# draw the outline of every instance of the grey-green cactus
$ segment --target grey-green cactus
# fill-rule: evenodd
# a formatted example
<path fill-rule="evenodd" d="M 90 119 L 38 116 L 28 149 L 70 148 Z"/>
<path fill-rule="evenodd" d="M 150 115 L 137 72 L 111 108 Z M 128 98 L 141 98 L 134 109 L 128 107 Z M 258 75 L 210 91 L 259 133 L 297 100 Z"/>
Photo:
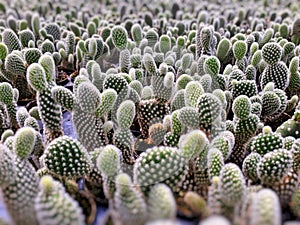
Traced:
<path fill-rule="evenodd" d="M 75 225 L 81 225 L 85 224 L 84 217 L 82 210 L 77 202 L 68 194 L 63 186 L 59 181 L 55 181 L 51 176 L 47 175 L 42 177 L 39 183 L 39 191 L 35 199 L 35 210 L 37 217 L 38 223 L 42 223 L 46 225 L 64 224 Z"/>
<path fill-rule="evenodd" d="M 263 224 L 270 225 L 277 225 L 281 224 L 281 210 L 280 203 L 278 197 L 275 192 L 269 189 L 262 189 L 255 195 L 253 201 L 251 205 L 252 207 L 250 220 L 250 224 L 253 225 Z"/>

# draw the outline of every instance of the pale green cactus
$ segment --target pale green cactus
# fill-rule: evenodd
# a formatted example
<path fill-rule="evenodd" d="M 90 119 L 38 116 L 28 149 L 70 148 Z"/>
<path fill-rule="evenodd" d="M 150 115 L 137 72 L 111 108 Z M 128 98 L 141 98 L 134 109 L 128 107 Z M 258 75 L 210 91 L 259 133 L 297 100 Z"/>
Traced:
<path fill-rule="evenodd" d="M 144 193 L 148 193 L 149 189 L 154 185 L 162 182 L 169 186 L 174 192 L 182 180 L 185 174 L 187 163 L 186 165 L 186 160 L 181 154 L 178 148 L 166 147 L 160 146 L 147 149 L 145 153 L 144 151 L 136 161 L 134 167 L 134 183 L 140 186 Z"/>
<path fill-rule="evenodd" d="M 222 153 L 219 149 L 215 148 L 210 148 L 207 155 L 207 163 L 209 179 L 212 180 L 214 176 L 219 176 L 222 168 L 224 165 L 224 158 Z"/>
<path fill-rule="evenodd" d="M 229 206 L 233 206 L 237 204 L 241 204 L 244 200 L 246 192 L 246 186 L 244 177 L 241 171 L 237 165 L 232 163 L 228 163 L 223 166 L 220 173 L 220 192 L 222 201 L 225 205 Z"/>
<path fill-rule="evenodd" d="M 16 132 L 14 140 L 14 150 L 16 155 L 21 158 L 24 159 L 28 158 L 29 156 L 32 152 L 35 145 L 36 139 L 35 130 L 32 128 L 28 127 L 25 127 L 21 128 Z"/>
<path fill-rule="evenodd" d="M 242 169 L 243 172 L 246 177 L 254 182 L 260 181 L 259 180 L 257 172 L 257 166 L 261 159 L 261 155 L 257 153 L 253 152 L 254 153 L 251 153 L 245 158 L 243 162 Z"/>
<path fill-rule="evenodd" d="M 280 203 L 278 197 L 275 192 L 269 189 L 262 189 L 256 194 L 255 195 L 251 205 L 252 209 L 251 212 L 250 221 L 250 225 L 257 225 L 261 224 L 270 225 L 277 225 L 281 224 L 281 210 Z"/>
<path fill-rule="evenodd" d="M 118 213 L 120 221 L 125 224 L 134 224 L 141 225 L 145 223 L 147 210 L 145 201 L 143 198 L 141 193 L 136 190 L 133 186 L 131 179 L 128 174 L 122 173 L 117 176 L 115 181 L 116 183 L 116 191 L 114 196 L 115 208 Z"/>
<path fill-rule="evenodd" d="M 179 147 L 181 151 L 182 156 L 183 156 L 189 160 L 196 157 L 203 153 L 203 152 L 207 147 L 209 142 L 205 134 L 205 133 L 200 130 L 194 130 L 182 136 L 179 143 Z"/>
<path fill-rule="evenodd" d="M 42 177 L 39 183 L 39 191 L 35 199 L 35 210 L 37 217 L 38 222 L 47 225 L 57 225 L 61 224 L 72 225 L 85 225 L 85 219 L 82 210 L 77 202 L 67 193 L 65 189 L 61 183 L 55 180 L 51 176 L 47 175 Z"/>
<path fill-rule="evenodd" d="M 81 108 L 84 112 L 91 113 L 95 113 L 98 108 L 100 107 L 101 103 L 101 95 L 99 90 L 90 82 L 84 82 L 78 85 L 75 95 L 77 100 Z"/>
<path fill-rule="evenodd" d="M 174 219 L 176 216 L 176 204 L 175 199 L 171 190 L 167 185 L 163 184 L 155 184 L 151 189 L 149 193 L 147 204 L 148 208 L 148 221 L 152 221 L 166 219 Z"/>

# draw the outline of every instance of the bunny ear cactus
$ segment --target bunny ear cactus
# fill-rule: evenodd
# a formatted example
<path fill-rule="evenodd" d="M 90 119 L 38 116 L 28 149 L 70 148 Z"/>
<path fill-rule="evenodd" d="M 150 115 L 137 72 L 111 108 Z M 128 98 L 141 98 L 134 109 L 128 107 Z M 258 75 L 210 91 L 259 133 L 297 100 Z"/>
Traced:
<path fill-rule="evenodd" d="M 207 163 L 209 179 L 212 181 L 213 177 L 217 176 L 218 177 L 222 168 L 224 165 L 224 158 L 222 153 L 219 149 L 215 148 L 210 148 L 207 155 Z"/>
<path fill-rule="evenodd" d="M 121 169 L 122 163 L 122 152 L 116 147 L 112 145 L 108 145 L 103 148 L 103 149 L 97 158 L 96 165 L 97 167 L 100 171 L 103 178 L 103 187 L 106 198 L 111 199 L 113 199 L 114 194 L 116 186 L 115 180 L 117 176 Z"/>
<path fill-rule="evenodd" d="M 200 127 L 209 133 L 213 132 L 213 125 L 219 118 L 221 114 L 221 112 L 222 106 L 220 101 L 219 98 L 212 94 L 208 93 L 205 93 L 199 97 L 197 105 L 199 116 L 200 123 Z"/>
<path fill-rule="evenodd" d="M 169 108 L 168 104 L 162 102 L 155 99 L 152 99 L 148 100 L 141 100 L 138 104 L 137 109 L 136 111 L 139 124 L 141 128 L 142 136 L 146 138 L 148 137 L 148 130 L 151 125 L 162 121 L 165 115 L 169 114 L 170 109 Z"/>
<path fill-rule="evenodd" d="M 254 138 L 251 142 L 250 146 L 251 152 L 255 152 L 260 154 L 262 156 L 269 152 L 271 152 L 277 149 L 283 148 L 283 143 L 284 141 L 280 134 L 272 132 L 272 130 L 269 126 L 265 126 L 263 129 L 263 132 L 256 136 Z"/>
<path fill-rule="evenodd" d="M 35 130 L 33 128 L 29 127 L 24 127 L 22 128 L 21 128 L 16 132 L 14 140 L 14 150 L 16 155 L 21 158 L 24 159 L 28 158 L 31 153 L 32 153 L 36 140 Z"/>
<path fill-rule="evenodd" d="M 275 191 L 279 198 L 280 202 L 283 207 L 286 207 L 289 203 L 290 202 L 293 195 L 297 190 L 299 186 L 299 180 L 298 171 L 297 173 L 294 169 L 290 169 L 290 170 L 281 180 L 278 184 L 273 187 L 274 192 Z"/>
<path fill-rule="evenodd" d="M 200 123 L 199 118 L 199 114 L 197 109 L 193 107 L 182 107 L 178 113 L 178 119 L 182 125 L 192 129 L 196 129 L 199 128 Z"/>
<path fill-rule="evenodd" d="M 10 181 L 3 190 L 2 188 L 4 201 L 11 216 L 16 224 L 30 224 L 34 225 L 38 223 L 36 219 L 36 214 L 34 208 L 34 199 L 38 192 L 38 177 L 33 167 L 27 159 L 32 150 L 33 145 L 35 141 L 35 131 L 31 128 L 22 128 L 17 132 L 16 136 L 13 140 L 13 150 L 16 154 L 13 157 L 13 161 L 15 172 L 10 178 Z M 7 159 L 7 153 L 3 152 L 5 156 L 3 160 Z"/>
<path fill-rule="evenodd" d="M 245 181 L 243 175 L 241 171 L 237 165 L 232 163 L 228 163 L 223 166 L 221 171 L 220 174 L 220 186 L 219 188 L 221 196 L 222 201 L 225 205 L 229 206 L 233 206 L 237 204 L 242 204 L 244 200 L 246 193 L 246 186 Z"/>
<path fill-rule="evenodd" d="M 179 145 L 181 152 L 182 156 L 183 156 L 188 160 L 190 160 L 200 155 L 207 147 L 209 142 L 205 134 L 205 133 L 200 130 L 194 130 L 183 136 L 182 137 L 179 143 Z"/>
<path fill-rule="evenodd" d="M 16 170 L 14 162 L 14 155 L 5 145 L 1 144 L 0 145 L 0 156 L 1 154 L 0 163 L 0 176 L 1 174 L 0 184 L 1 188 L 5 188 L 8 185 L 14 182 L 14 180 L 13 178 L 17 175 L 15 174 Z"/>
<path fill-rule="evenodd" d="M 117 212 L 123 224 L 134 224 L 141 225 L 145 223 L 147 210 L 145 201 L 142 196 L 142 194 L 135 189 L 132 182 L 130 176 L 124 173 L 122 173 L 117 176 L 115 181 L 116 183 L 116 190 L 114 198 L 115 206 Z"/>
<path fill-rule="evenodd" d="M 68 110 L 72 111 L 74 107 L 75 101 L 76 101 L 75 97 L 72 92 L 68 89 L 64 87 L 60 86 L 56 86 L 51 89 L 52 96 L 54 100 Z"/>
<path fill-rule="evenodd" d="M 111 35 L 113 43 L 115 46 L 119 51 L 124 50 L 127 46 L 128 40 L 128 36 L 127 32 L 125 28 L 121 26 L 114 26 L 112 30 L 111 31 Z"/>
<path fill-rule="evenodd" d="M 134 163 L 135 157 L 135 153 L 133 149 L 133 136 L 130 130 L 130 128 L 133 122 L 136 113 L 135 110 L 135 104 L 130 100 L 124 100 L 126 101 L 122 102 L 117 111 L 117 119 L 119 128 L 116 132 L 114 138 L 115 145 L 122 151 L 123 158 L 125 163 L 132 164 Z"/>
<path fill-rule="evenodd" d="M 233 103 L 232 108 L 234 114 L 238 119 L 243 120 L 248 118 L 251 112 L 251 103 L 250 99 L 246 96 L 245 95 L 241 95 L 234 99 Z"/>
<path fill-rule="evenodd" d="M 11 85 L 12 84 L 10 84 L 6 82 L 2 82 L 1 84 L 0 82 L 0 103 L 4 104 L 5 110 L 5 116 L 8 120 L 10 128 L 14 130 L 17 130 L 19 127 L 16 116 L 17 108 L 17 104 L 14 98 L 14 91 Z"/>
<path fill-rule="evenodd" d="M 88 154 L 86 149 L 82 146 L 80 142 L 67 136 L 61 136 L 61 137 L 54 139 L 47 147 L 44 153 L 44 161 L 45 165 L 50 171 L 59 176 L 69 178 L 75 178 L 82 177 L 89 173 L 92 165 L 91 160 Z"/>
<path fill-rule="evenodd" d="M 260 84 L 262 89 L 265 87 L 268 82 L 274 82 L 275 86 L 275 88 L 278 88 L 284 90 L 288 87 L 289 83 L 289 75 L 290 77 L 289 71 L 287 67 L 284 63 L 279 61 L 281 57 L 282 53 L 282 49 L 279 44 L 272 43 L 268 43 L 263 47 L 262 52 L 262 56 L 265 61 L 268 65 L 263 72 L 262 76 L 261 77 Z"/>
<path fill-rule="evenodd" d="M 44 133 L 46 136 L 46 143 L 50 143 L 55 138 L 63 135 L 62 126 L 62 117 L 61 108 L 54 100 L 51 93 L 51 88 L 55 86 L 54 82 L 52 81 L 54 69 L 53 68 L 54 64 L 53 61 L 49 60 L 50 63 L 43 64 L 34 63 L 29 66 L 27 70 L 27 80 L 33 89 L 37 91 L 37 100 L 39 109 L 39 113 L 41 117 L 44 127 Z"/>
<path fill-rule="evenodd" d="M 269 189 L 263 189 L 258 192 L 258 193 L 254 195 L 254 198 L 251 204 L 252 211 L 251 209 L 250 225 L 257 225 L 261 224 L 270 225 L 280 225 L 281 223 L 281 209 L 279 199 L 275 192 Z"/>
<path fill-rule="evenodd" d="M 185 174 L 187 168 L 186 160 L 181 154 L 178 148 L 166 147 L 160 146 L 147 149 L 145 153 L 144 151 L 136 161 L 134 165 L 134 183 L 140 186 L 141 190 L 146 194 L 152 186 L 158 183 L 164 183 L 170 187 L 174 192 L 177 186 L 179 185 L 183 178 Z"/>
<path fill-rule="evenodd" d="M 61 224 L 72 225 L 85 225 L 84 216 L 82 210 L 76 201 L 68 194 L 63 186 L 59 181 L 55 181 L 51 176 L 47 175 L 42 177 L 39 183 L 39 191 L 35 199 L 35 210 L 37 217 L 38 223 L 48 225 L 57 225 Z"/>
<path fill-rule="evenodd" d="M 294 113 L 293 117 L 290 119 L 289 119 L 282 124 L 276 129 L 276 133 L 280 133 L 282 137 L 292 136 L 292 137 L 296 138 L 300 138 L 300 131 L 299 133 L 300 125 L 300 113 L 297 109 Z"/>
<path fill-rule="evenodd" d="M 245 158 L 243 162 L 242 169 L 243 172 L 246 177 L 247 178 L 254 182 L 258 182 L 259 180 L 257 172 L 257 166 L 261 159 L 261 155 L 257 153 L 253 152 L 254 153 L 251 153 Z"/>
<path fill-rule="evenodd" d="M 25 72 L 26 74 L 25 60 L 22 55 L 18 54 L 21 52 L 14 50 L 16 51 L 13 51 L 6 56 L 5 63 L 5 70 L 7 71 L 3 71 L 6 78 L 11 81 L 15 81 L 17 80 L 17 76 L 24 76 Z M 13 76 L 10 76 L 11 75 Z"/>
<path fill-rule="evenodd" d="M 88 82 L 84 82 L 78 85 L 75 95 L 77 100 L 82 110 L 87 113 L 95 113 L 98 108 L 100 107 L 101 101 L 101 96 L 99 91 L 92 83 Z"/>
<path fill-rule="evenodd" d="M 167 185 L 163 184 L 155 184 L 151 189 L 149 193 L 147 204 L 148 208 L 148 221 L 153 221 L 163 219 L 174 219 L 176 216 L 176 204 L 175 199 L 171 190 Z"/>
<path fill-rule="evenodd" d="M 11 52 L 14 50 L 21 50 L 21 44 L 17 36 L 13 30 L 9 29 L 5 29 L 3 32 L 2 37 L 2 39 L 4 43 L 7 47 L 8 51 Z"/>
<path fill-rule="evenodd" d="M 8 53 L 8 49 L 6 45 L 6 44 L 1 42 L 0 45 L 0 60 L 4 60 L 6 57 Z"/>
<path fill-rule="evenodd" d="M 292 154 L 291 152 L 285 149 L 278 149 L 264 155 L 260 161 L 257 168 L 258 176 L 263 184 L 268 185 L 266 186 L 271 186 L 279 182 L 287 173 L 291 168 L 293 163 Z"/>
<path fill-rule="evenodd" d="M 199 98 L 204 92 L 204 91 L 202 87 L 199 82 L 195 81 L 191 81 L 186 85 L 185 90 L 185 105 L 187 106 L 196 107 Z"/>

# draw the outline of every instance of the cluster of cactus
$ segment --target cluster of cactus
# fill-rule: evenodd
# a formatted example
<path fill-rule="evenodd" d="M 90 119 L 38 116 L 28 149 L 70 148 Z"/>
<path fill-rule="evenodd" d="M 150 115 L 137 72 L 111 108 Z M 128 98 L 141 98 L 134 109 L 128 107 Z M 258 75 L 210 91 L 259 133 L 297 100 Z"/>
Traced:
<path fill-rule="evenodd" d="M 0 2 L 0 184 L 5 204 L 14 224 L 94 224 L 96 206 L 105 198 L 110 205 L 103 224 L 174 224 L 177 211 L 191 215 L 199 220 L 200 224 L 247 224 L 281 224 L 283 210 L 289 209 L 293 216 L 300 218 L 299 183 L 300 155 L 300 76 L 299 63 L 300 49 L 299 8 L 295 0 L 279 1 L 224 1 L 185 1 L 184 6 L 175 0 L 150 2 L 133 0 L 121 2 L 116 0 L 98 1 L 53 1 L 47 0 L 40 4 L 38 0 L 29 5 L 27 1 Z M 71 120 L 75 133 L 71 135 L 64 127 L 63 115 L 67 111 L 71 116 Z M 65 77 L 67 84 L 58 81 Z M 28 105 L 21 108 L 21 104 L 29 101 Z"/>

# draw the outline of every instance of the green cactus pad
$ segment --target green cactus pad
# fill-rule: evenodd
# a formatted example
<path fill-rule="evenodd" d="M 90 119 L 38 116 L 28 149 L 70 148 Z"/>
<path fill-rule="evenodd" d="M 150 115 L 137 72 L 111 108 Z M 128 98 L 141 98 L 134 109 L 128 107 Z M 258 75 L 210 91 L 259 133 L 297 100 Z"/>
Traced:
<path fill-rule="evenodd" d="M 47 168 L 52 172 L 58 175 L 63 177 L 72 178 L 81 177 L 89 173 L 92 165 L 91 160 L 85 148 L 78 141 L 67 136 L 61 136 L 61 137 L 54 139 L 47 147 L 44 153 L 44 162 Z"/>

